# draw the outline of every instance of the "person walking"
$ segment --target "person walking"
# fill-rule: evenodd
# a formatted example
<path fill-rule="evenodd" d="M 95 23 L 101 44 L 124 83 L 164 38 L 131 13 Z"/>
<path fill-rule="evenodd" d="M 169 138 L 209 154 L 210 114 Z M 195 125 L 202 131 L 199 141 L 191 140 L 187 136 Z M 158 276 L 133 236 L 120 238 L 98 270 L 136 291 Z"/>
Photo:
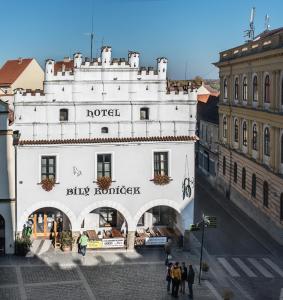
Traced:
<path fill-rule="evenodd" d="M 181 280 L 181 270 L 178 262 L 177 261 L 171 269 L 172 285 L 172 296 L 176 297 L 176 298 L 178 297 L 179 287 Z"/>
<path fill-rule="evenodd" d="M 80 238 L 79 240 L 79 244 L 80 252 L 82 255 L 84 257 L 86 253 L 86 249 L 88 241 L 89 240 L 86 232 L 83 232 L 83 233 Z"/>
<path fill-rule="evenodd" d="M 181 274 L 181 285 L 180 292 L 183 294 L 185 294 L 185 282 L 186 284 L 188 274 L 187 273 L 187 268 L 184 261 L 183 263 L 182 261 Z"/>
<path fill-rule="evenodd" d="M 167 267 L 166 268 L 166 274 L 167 288 L 167 292 L 170 293 L 171 281 L 172 283 L 171 273 L 172 263 L 168 263 Z"/>
<path fill-rule="evenodd" d="M 191 264 L 189 266 L 188 277 L 187 277 L 189 292 L 189 298 L 192 299 L 193 299 L 193 287 L 195 275 L 195 273 Z"/>
<path fill-rule="evenodd" d="M 171 253 L 172 243 L 171 239 L 168 239 L 168 240 L 165 245 L 164 248 L 165 254 L 166 256 L 165 261 L 165 265 L 168 265 L 170 257 L 171 257 Z"/>

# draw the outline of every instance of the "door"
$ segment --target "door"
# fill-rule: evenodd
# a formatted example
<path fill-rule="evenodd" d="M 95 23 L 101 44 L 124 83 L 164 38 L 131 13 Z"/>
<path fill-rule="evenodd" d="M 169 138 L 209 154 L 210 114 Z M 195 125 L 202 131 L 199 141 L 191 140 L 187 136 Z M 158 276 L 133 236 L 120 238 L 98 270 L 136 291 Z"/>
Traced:
<path fill-rule="evenodd" d="M 51 238 L 52 234 L 54 234 L 56 230 L 55 213 L 50 211 L 42 211 L 44 210 L 34 213 L 33 218 L 33 235 L 36 239 L 38 237 Z"/>
<path fill-rule="evenodd" d="M 2 215 L 0 215 L 0 255 L 4 255 L 5 253 L 5 221 Z"/>

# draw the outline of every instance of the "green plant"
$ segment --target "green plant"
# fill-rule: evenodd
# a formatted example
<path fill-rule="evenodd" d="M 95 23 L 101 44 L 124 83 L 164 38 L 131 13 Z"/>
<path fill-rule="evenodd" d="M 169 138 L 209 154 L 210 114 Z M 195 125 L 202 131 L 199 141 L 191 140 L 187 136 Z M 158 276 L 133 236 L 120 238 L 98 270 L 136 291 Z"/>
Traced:
<path fill-rule="evenodd" d="M 25 256 L 30 250 L 30 248 L 32 244 L 30 237 L 26 236 L 21 237 L 17 236 L 15 243 L 15 253 L 16 255 Z"/>
<path fill-rule="evenodd" d="M 209 270 L 209 264 L 208 266 L 207 262 L 202 262 L 202 271 L 204 272 L 208 272 Z"/>
<path fill-rule="evenodd" d="M 71 247 L 73 243 L 72 232 L 70 231 L 62 231 L 61 236 L 61 244 L 62 248 L 65 247 Z"/>

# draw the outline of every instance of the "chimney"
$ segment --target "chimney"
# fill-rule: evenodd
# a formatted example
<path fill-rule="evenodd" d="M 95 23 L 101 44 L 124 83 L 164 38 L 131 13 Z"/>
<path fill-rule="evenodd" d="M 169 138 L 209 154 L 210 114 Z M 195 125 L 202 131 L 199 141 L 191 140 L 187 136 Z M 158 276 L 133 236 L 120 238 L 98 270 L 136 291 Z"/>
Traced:
<path fill-rule="evenodd" d="M 23 59 L 20 57 L 18 59 L 18 64 L 21 64 Z"/>

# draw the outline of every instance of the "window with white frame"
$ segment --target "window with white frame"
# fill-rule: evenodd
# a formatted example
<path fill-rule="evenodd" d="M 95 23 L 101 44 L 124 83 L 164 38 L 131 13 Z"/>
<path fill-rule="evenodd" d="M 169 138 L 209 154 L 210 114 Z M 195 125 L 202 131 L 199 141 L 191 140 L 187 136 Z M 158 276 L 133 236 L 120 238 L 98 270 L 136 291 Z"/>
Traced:
<path fill-rule="evenodd" d="M 112 166 L 112 155 L 108 153 L 106 154 L 97 154 L 97 178 L 104 177 L 112 177 L 112 170 L 111 172 Z"/>
<path fill-rule="evenodd" d="M 165 152 L 161 151 L 163 152 L 154 152 L 154 175 L 169 175 L 168 172 L 168 152 Z"/>

